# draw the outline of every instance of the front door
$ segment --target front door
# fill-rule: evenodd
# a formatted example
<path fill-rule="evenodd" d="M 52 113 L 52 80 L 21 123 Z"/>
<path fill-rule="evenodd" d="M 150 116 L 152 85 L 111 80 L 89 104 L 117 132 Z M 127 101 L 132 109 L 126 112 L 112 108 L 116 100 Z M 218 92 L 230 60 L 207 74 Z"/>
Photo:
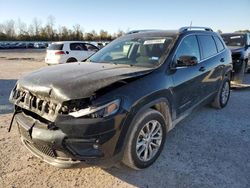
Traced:
<path fill-rule="evenodd" d="M 174 98 L 176 106 L 176 113 L 177 117 L 187 110 L 194 106 L 196 104 L 201 100 L 201 91 L 200 91 L 202 80 L 203 71 L 201 66 L 199 64 L 200 58 L 201 60 L 200 49 L 198 43 L 198 41 L 196 35 L 189 35 L 184 38 L 181 42 L 179 46 L 176 50 L 173 65 L 179 57 L 184 56 L 194 56 L 196 57 L 198 61 L 198 65 L 193 66 L 189 66 L 177 67 L 172 75 L 172 77 L 174 85 L 173 90 L 174 94 Z"/>

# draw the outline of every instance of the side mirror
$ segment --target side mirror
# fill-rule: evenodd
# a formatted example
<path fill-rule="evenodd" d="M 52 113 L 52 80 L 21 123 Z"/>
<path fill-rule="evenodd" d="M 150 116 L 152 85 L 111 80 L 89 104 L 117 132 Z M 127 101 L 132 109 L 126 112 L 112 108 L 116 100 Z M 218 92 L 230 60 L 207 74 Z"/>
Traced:
<path fill-rule="evenodd" d="M 184 55 L 186 56 L 180 56 L 176 61 L 176 67 L 181 67 L 190 66 L 194 66 L 198 64 L 198 60 L 197 57 L 193 56 L 188 56 Z"/>
<path fill-rule="evenodd" d="M 249 43 L 248 45 L 245 46 L 246 49 L 250 47 Z"/>

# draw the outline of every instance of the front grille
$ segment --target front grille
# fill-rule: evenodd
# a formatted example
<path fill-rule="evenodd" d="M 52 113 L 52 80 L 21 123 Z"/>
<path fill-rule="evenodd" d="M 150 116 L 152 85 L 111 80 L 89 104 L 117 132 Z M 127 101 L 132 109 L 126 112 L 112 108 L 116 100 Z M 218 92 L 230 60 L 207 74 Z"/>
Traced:
<path fill-rule="evenodd" d="M 53 149 L 49 146 L 45 144 L 33 143 L 32 145 L 29 141 L 25 140 L 24 139 L 25 144 L 30 148 L 34 148 L 43 154 L 50 157 L 55 158 L 56 158 L 56 155 Z"/>
<path fill-rule="evenodd" d="M 34 144 L 34 147 L 40 151 L 44 154 L 51 157 L 55 158 L 56 156 L 53 150 L 53 149 L 46 145 L 38 144 Z"/>
<path fill-rule="evenodd" d="M 24 129 L 22 126 L 19 126 L 19 129 L 20 133 L 22 136 L 23 137 L 27 140 L 31 140 L 31 137 L 29 131 Z"/>
<path fill-rule="evenodd" d="M 239 62 L 241 59 L 241 54 L 237 53 L 236 54 L 232 54 L 232 58 L 233 62 Z"/>
<path fill-rule="evenodd" d="M 61 105 L 51 101 L 47 101 L 36 96 L 32 94 L 28 91 L 24 91 L 16 89 L 12 91 L 11 100 L 13 100 L 16 105 L 27 110 L 29 110 L 51 121 L 55 120 L 55 118 L 61 108 Z"/>

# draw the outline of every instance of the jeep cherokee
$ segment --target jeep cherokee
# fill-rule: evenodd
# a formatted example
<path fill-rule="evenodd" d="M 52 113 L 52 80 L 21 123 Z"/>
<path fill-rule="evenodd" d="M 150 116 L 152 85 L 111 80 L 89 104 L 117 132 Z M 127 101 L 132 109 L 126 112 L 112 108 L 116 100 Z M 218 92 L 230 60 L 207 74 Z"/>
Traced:
<path fill-rule="evenodd" d="M 185 27 L 177 31 L 148 30 L 131 32 L 115 40 L 82 63 L 65 64 L 57 66 L 40 69 L 20 79 L 12 91 L 10 97 L 10 101 L 15 104 L 15 111 L 13 117 L 17 123 L 22 142 L 33 154 L 52 165 L 63 168 L 67 168 L 84 164 L 98 165 L 103 167 L 107 167 L 121 161 L 126 165 L 134 169 L 142 169 L 151 165 L 161 153 L 164 145 L 167 133 L 181 120 L 202 104 L 210 103 L 217 108 L 222 108 L 226 106 L 230 95 L 230 77 L 232 69 L 231 53 L 224 43 L 221 37 L 209 28 Z"/>

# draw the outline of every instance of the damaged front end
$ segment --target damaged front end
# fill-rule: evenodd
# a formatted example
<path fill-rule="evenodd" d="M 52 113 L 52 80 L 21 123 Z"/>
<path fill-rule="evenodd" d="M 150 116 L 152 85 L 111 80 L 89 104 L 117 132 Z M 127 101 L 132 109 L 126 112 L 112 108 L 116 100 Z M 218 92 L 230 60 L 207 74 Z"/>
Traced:
<path fill-rule="evenodd" d="M 118 111 L 120 103 L 120 99 L 115 100 L 99 106 L 91 105 L 92 98 L 73 100 L 60 103 L 48 98 L 36 95 L 29 91 L 19 88 L 18 83 L 11 93 L 10 97 L 10 101 L 14 103 L 16 111 L 14 114 L 16 120 L 23 144 L 35 155 L 44 161 L 59 168 L 68 168 L 77 165 L 82 164 L 82 162 L 99 165 L 100 159 L 111 157 L 115 147 L 110 147 L 110 143 L 117 139 L 115 135 L 117 134 L 114 122 L 121 122 L 125 116 L 125 113 L 117 117 L 110 117 Z M 110 164 L 108 162 L 105 166 Z"/>
<path fill-rule="evenodd" d="M 30 111 L 42 117 L 43 118 L 53 122 L 57 118 L 58 114 L 62 112 L 62 105 L 59 103 L 48 98 L 43 97 L 34 95 L 34 94 L 27 90 L 18 87 L 18 84 L 12 91 L 10 95 L 10 102 L 23 109 L 29 110 Z"/>
<path fill-rule="evenodd" d="M 76 165 L 87 164 L 102 166 L 111 166 L 116 161 L 122 157 L 116 154 L 116 144 L 119 138 L 121 127 L 125 120 L 127 113 L 121 106 L 123 100 L 117 96 L 110 95 L 106 97 L 109 92 L 122 87 L 140 78 L 148 72 L 146 72 L 124 77 L 120 77 L 109 82 L 105 81 L 100 89 L 100 82 L 97 90 L 92 86 L 88 87 L 93 89 L 92 95 L 84 95 L 80 98 L 76 99 L 67 97 L 75 91 L 68 91 L 68 95 L 65 94 L 67 90 L 61 91 L 58 88 L 46 85 L 37 85 L 29 83 L 26 78 L 19 80 L 10 95 L 10 100 L 15 106 L 15 111 L 14 115 L 23 144 L 35 155 L 44 161 L 59 168 L 69 168 Z"/>

